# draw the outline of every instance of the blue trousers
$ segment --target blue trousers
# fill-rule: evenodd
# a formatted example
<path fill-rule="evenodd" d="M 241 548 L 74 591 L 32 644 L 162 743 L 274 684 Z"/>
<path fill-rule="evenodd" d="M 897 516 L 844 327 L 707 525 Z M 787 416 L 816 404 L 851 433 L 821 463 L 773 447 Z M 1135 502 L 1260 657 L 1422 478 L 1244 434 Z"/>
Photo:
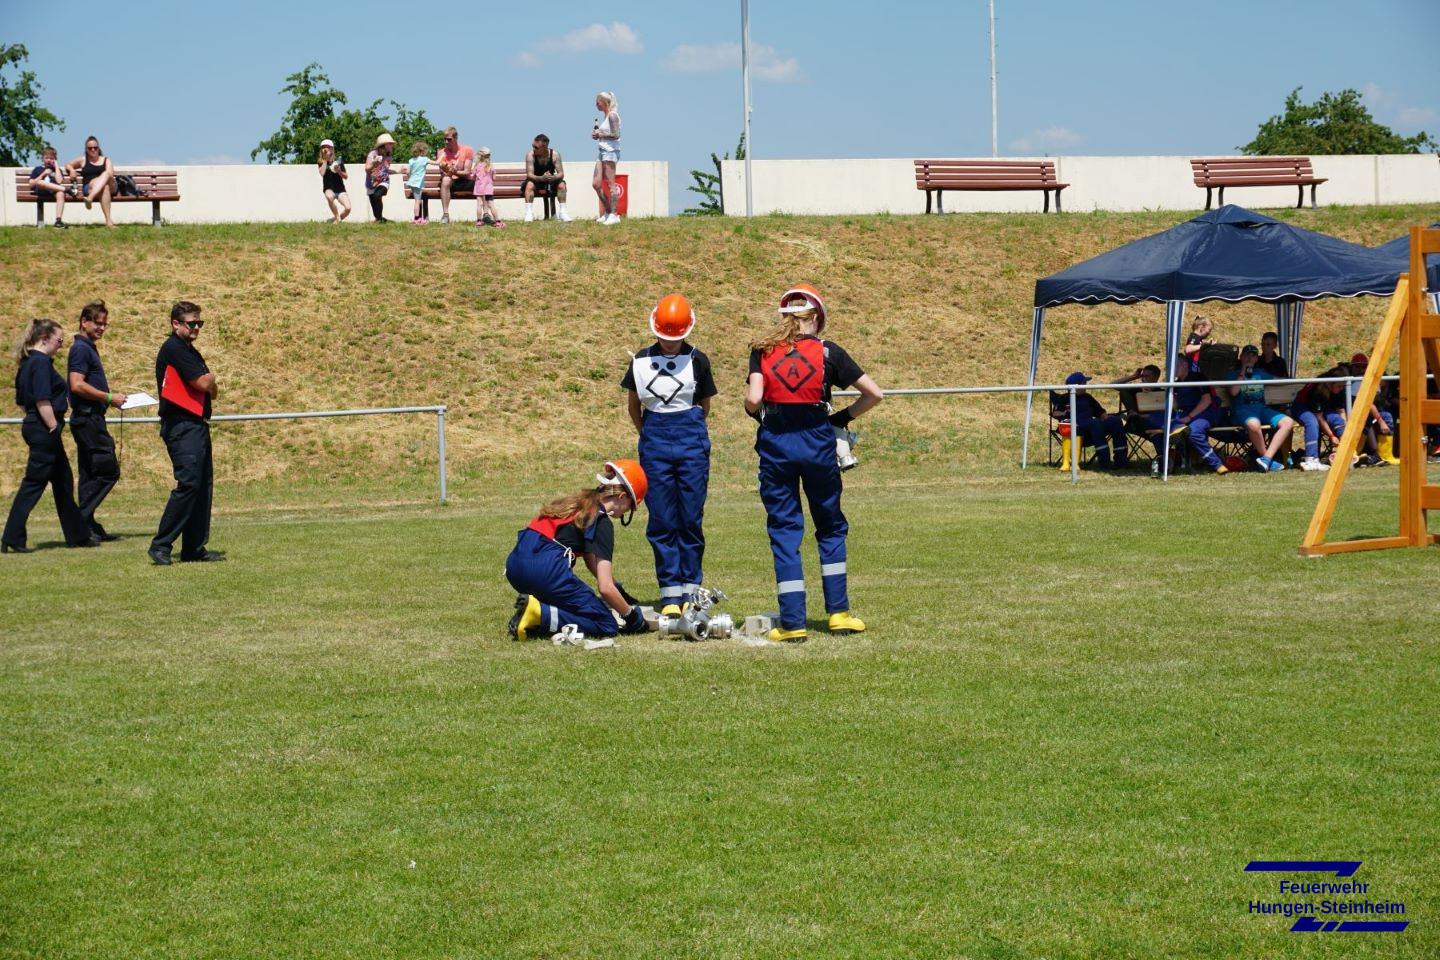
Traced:
<path fill-rule="evenodd" d="M 572 571 L 568 552 L 556 542 L 532 530 L 526 529 L 519 532 L 516 545 L 507 558 L 505 570 L 507 579 L 518 592 L 536 597 L 541 603 L 542 629 L 550 633 L 558 632 L 564 625 L 574 623 L 587 635 L 601 637 L 616 636 L 618 625 L 605 601 Z"/>
<path fill-rule="evenodd" d="M 841 509 L 842 480 L 836 457 L 834 429 L 823 419 L 818 426 L 784 431 L 771 430 L 762 425 L 757 434 L 756 449 L 759 456 L 759 484 L 761 498 L 767 512 L 767 526 L 773 557 L 782 629 L 800 629 L 806 626 L 806 603 L 804 573 L 799 551 L 804 532 L 804 517 L 800 500 L 801 486 L 809 505 L 819 554 L 826 613 L 844 612 L 849 609 L 846 563 L 846 539 L 849 525 Z"/>
<path fill-rule="evenodd" d="M 645 503 L 648 517 L 646 534 L 652 548 L 661 604 L 688 598 L 702 584 L 704 551 L 703 514 L 707 496 L 711 445 L 703 411 L 697 406 L 686 411 L 666 414 L 650 413 L 643 420 L 637 455 L 650 486 Z"/>
<path fill-rule="evenodd" d="M 1315 412 L 1306 408 L 1292 407 L 1289 411 L 1289 415 L 1302 425 L 1304 438 L 1304 458 L 1309 459 L 1318 459 L 1320 431 L 1319 418 Z"/>
<path fill-rule="evenodd" d="M 1212 472 L 1221 466 L 1222 462 L 1209 441 L 1208 435 L 1209 431 L 1220 424 L 1218 415 L 1208 409 L 1190 422 L 1187 439 L 1193 451 Z"/>
<path fill-rule="evenodd" d="M 1111 454 L 1106 442 L 1107 438 L 1113 441 L 1116 464 L 1123 467 L 1128 461 L 1126 433 L 1122 418 L 1114 414 L 1098 418 L 1078 418 L 1076 425 L 1085 441 L 1095 448 L 1097 461 L 1103 468 L 1111 465 Z"/>

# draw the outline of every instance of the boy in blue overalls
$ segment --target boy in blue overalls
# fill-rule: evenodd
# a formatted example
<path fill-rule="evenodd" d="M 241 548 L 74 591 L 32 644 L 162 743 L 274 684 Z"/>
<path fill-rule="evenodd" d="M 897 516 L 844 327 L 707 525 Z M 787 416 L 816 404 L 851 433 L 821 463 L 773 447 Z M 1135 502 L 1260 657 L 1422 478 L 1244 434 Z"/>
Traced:
<path fill-rule="evenodd" d="M 717 392 L 707 355 L 685 342 L 697 319 L 687 298 L 674 292 L 662 299 L 650 315 L 650 328 L 657 342 L 635 353 L 620 386 L 628 391 L 628 413 L 639 435 L 638 457 L 649 481 L 647 537 L 653 549 L 662 615 L 677 615 L 703 582 L 703 512 L 707 495 L 711 445 L 706 424 L 711 399 Z"/>

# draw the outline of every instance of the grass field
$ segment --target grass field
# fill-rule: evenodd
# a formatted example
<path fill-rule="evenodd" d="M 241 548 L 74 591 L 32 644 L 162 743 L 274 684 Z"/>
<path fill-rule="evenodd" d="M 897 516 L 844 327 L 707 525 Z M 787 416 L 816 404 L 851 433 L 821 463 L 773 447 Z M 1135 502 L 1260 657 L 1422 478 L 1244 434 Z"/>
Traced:
<path fill-rule="evenodd" d="M 220 413 L 448 402 L 451 504 L 437 504 L 433 418 L 217 425 L 216 565 L 148 567 L 143 554 L 165 500 L 169 470 L 153 426 L 125 426 L 122 480 L 102 516 L 126 540 L 87 551 L 60 550 L 54 512 L 43 502 L 30 521 L 35 555 L 0 560 L 0 958 L 867 958 L 1434 957 L 1440 953 L 1440 671 L 1434 550 L 1297 558 L 1321 479 L 1297 472 L 1174 479 L 1016 469 L 1022 404 L 1015 399 L 893 398 L 862 422 L 861 468 L 847 475 L 852 601 L 872 629 L 849 639 L 825 635 L 810 545 L 812 642 L 767 648 L 623 638 L 616 650 L 590 652 L 504 639 L 513 597 L 500 575 L 505 554 L 542 499 L 588 480 L 601 459 L 634 449 L 617 383 L 656 297 L 677 288 L 693 297 L 718 379 L 706 573 L 737 617 L 774 608 L 774 586 L 740 389 L 747 341 L 774 319 L 774 295 L 793 280 L 812 280 L 833 299 L 832 334 L 887 388 L 1022 381 L 1034 279 L 1184 218 L 1142 215 L 771 218 L 492 230 L 285 225 L 0 232 L 1 319 L 73 318 L 92 296 L 111 302 L 106 367 L 121 387 L 146 386 L 171 300 L 196 299 L 209 320 L 199 344 L 221 381 Z M 1403 934 L 1291 934 L 1287 918 L 1248 913 L 1249 901 L 1279 902 L 1278 880 L 1335 877 L 1243 873 L 1250 859 L 1359 859 L 1369 901 L 1405 903 Z M 1159 358 L 1163 315 L 1157 306 L 1054 310 L 1040 378 L 1082 369 L 1108 376 Z M 1371 344 L 1386 303 L 1374 298 L 1311 305 L 1300 367 L 1307 372 Z M 1300 225 L 1373 244 L 1440 217 L 1435 206 L 1276 212 Z M 1329 539 L 1394 532 L 1395 470 L 1352 476 Z M 618 572 L 641 597 L 655 590 L 641 526 L 619 534 Z M 1213 308 L 1225 339 L 1254 340 L 1272 317 L 1257 304 Z M 9 503 L 24 461 L 17 430 L 0 432 L 0 498 Z"/>
<path fill-rule="evenodd" d="M 1418 550 L 1303 561 L 1294 552 L 1319 483 L 1303 473 L 1153 483 L 1142 477 L 1097 478 L 1075 490 L 1054 470 L 960 480 L 940 470 L 864 466 L 847 483 L 855 607 L 873 626 L 864 636 L 761 649 L 622 637 L 619 649 L 589 653 L 503 638 L 510 602 L 499 564 L 536 497 L 503 492 L 442 508 L 424 488 L 359 491 L 358 506 L 307 507 L 326 490 L 223 490 L 214 543 L 231 553 L 223 566 L 146 568 L 136 558 L 155 521 L 155 495 L 121 488 L 110 525 L 134 539 L 79 553 L 52 548 L 2 564 L 8 623 L 0 655 L 0 957 L 1431 957 L 1437 949 L 1440 744 L 1434 553 Z M 1404 901 L 1412 927 L 1402 934 L 1290 934 L 1285 918 L 1247 914 L 1249 900 L 1280 901 L 1275 877 L 1241 872 L 1250 859 L 1361 859 L 1370 899 Z M 743 484 L 723 482 L 711 497 L 707 572 L 739 615 L 774 606 L 761 507 Z M 1393 529 L 1394 471 L 1353 477 L 1336 535 Z M 618 569 L 648 583 L 643 534 L 622 532 Z M 32 539 L 57 540 L 55 520 L 37 512 Z"/>

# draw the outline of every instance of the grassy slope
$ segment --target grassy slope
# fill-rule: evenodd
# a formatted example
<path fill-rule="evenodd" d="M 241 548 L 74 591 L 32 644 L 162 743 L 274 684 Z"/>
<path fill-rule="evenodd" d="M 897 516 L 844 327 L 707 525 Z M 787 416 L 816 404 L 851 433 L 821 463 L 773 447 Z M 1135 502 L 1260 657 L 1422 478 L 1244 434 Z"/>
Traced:
<path fill-rule="evenodd" d="M 719 469 L 749 462 L 752 426 L 738 410 L 748 340 L 772 323 L 777 292 L 799 278 L 817 283 L 833 304 L 832 334 L 886 387 L 1023 382 L 1034 279 L 1184 219 L 1174 214 L 997 215 L 636 221 L 620 229 L 542 224 L 489 233 L 465 227 L 273 225 L 54 231 L 0 230 L 0 270 L 24 281 L 0 287 L 0 318 L 13 327 L 32 314 L 71 320 L 87 298 L 104 296 L 115 310 L 105 356 L 114 381 L 145 387 L 172 300 L 183 297 L 202 303 L 210 322 L 200 342 L 223 384 L 222 409 L 228 413 L 445 402 L 453 408 L 448 439 L 460 497 L 469 481 L 508 478 L 517 462 L 548 479 L 555 463 L 631 446 L 618 384 L 628 351 L 646 342 L 648 310 L 665 291 L 681 290 L 693 299 L 701 320 L 695 342 L 714 357 L 721 393 L 714 424 Z M 309 476 L 391 476 L 434 463 L 433 424 L 415 418 L 224 428 L 218 467 L 223 481 Z M 1010 400 L 899 399 L 865 422 L 867 457 L 978 468 L 991 461 L 1015 462 L 1019 404 Z M 1158 306 L 1053 310 L 1040 375 L 1054 382 L 1075 367 L 1111 376 L 1158 357 L 1163 340 Z M 1304 369 L 1370 347 L 1385 304 L 1371 299 L 1319 302 L 1308 309 Z M 1391 238 L 1412 223 L 1440 219 L 1440 206 L 1281 211 L 1298 224 L 1369 244 Z M 1269 307 L 1251 304 L 1211 309 L 1226 340 L 1253 341 L 1271 321 Z M 167 466 L 147 427 L 126 449 L 130 479 L 163 486 Z M 21 449 L 0 443 L 0 496 L 13 488 Z"/>
<path fill-rule="evenodd" d="M 853 596 L 874 629 L 866 636 L 769 649 L 625 639 L 617 652 L 589 654 L 503 640 L 509 598 L 497 567 L 523 511 L 507 493 L 456 506 L 234 512 L 219 529 L 230 564 L 157 570 L 130 561 L 126 542 L 81 555 L 54 549 L 4 564 L 10 632 L 0 650 L 0 957 L 990 957 L 1429 957 L 1436 949 L 1440 673 L 1432 556 L 1414 550 L 1314 562 L 1293 556 L 1315 487 L 1312 476 L 1192 479 L 1186 488 L 1122 480 L 1073 489 L 1051 472 L 1021 487 L 954 481 L 938 470 L 869 465 L 851 476 Z M 1249 899 L 1278 900 L 1275 878 L 1241 873 L 1250 858 L 1362 858 L 1372 899 L 1405 901 L 1412 930 L 1382 937 L 1292 936 L 1282 918 L 1247 915 Z M 709 572 L 743 614 L 772 604 L 761 513 L 752 495 L 731 491 L 711 499 Z M 1392 478 L 1377 471 L 1355 478 L 1358 527 L 1392 523 Z M 154 518 L 137 497 L 117 505 L 113 527 L 143 538 Z M 642 536 L 620 536 L 620 568 L 647 567 Z M 1194 505 L 1224 487 L 1229 509 L 1198 518 Z"/>

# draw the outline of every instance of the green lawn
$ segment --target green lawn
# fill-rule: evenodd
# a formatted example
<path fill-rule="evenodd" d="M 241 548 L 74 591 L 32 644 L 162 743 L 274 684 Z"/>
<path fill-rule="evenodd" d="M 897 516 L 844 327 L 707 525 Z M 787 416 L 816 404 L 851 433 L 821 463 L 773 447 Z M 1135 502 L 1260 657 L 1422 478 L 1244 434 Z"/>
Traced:
<path fill-rule="evenodd" d="M 227 564 L 150 568 L 143 558 L 164 491 L 121 487 L 109 515 L 127 540 L 97 549 L 0 557 L 0 958 L 460 957 L 1434 957 L 1440 949 L 1440 675 L 1435 551 L 1406 550 L 1305 561 L 1294 553 L 1320 488 L 1314 475 L 1149 478 L 1088 476 L 1074 489 L 1055 470 L 997 471 L 966 479 L 882 462 L 847 475 L 853 600 L 870 633 L 841 639 L 824 634 L 813 549 L 810 644 L 765 648 L 621 638 L 618 650 L 590 652 L 507 641 L 503 556 L 545 490 L 472 490 L 448 507 L 431 503 L 427 477 L 391 489 L 221 488 L 213 546 L 230 552 Z M 1278 875 L 1243 873 L 1250 859 L 1360 859 L 1369 899 L 1405 902 L 1404 934 L 1290 934 L 1286 918 L 1247 914 L 1249 900 L 1278 900 Z M 736 617 L 774 607 L 762 511 L 742 464 L 724 466 L 709 505 L 708 580 L 729 592 Z M 1355 475 L 1335 523 L 1337 537 L 1394 530 L 1394 470 Z M 641 526 L 620 533 L 619 572 L 637 594 L 653 588 Z M 32 519 L 31 543 L 59 537 L 45 503 Z"/>

